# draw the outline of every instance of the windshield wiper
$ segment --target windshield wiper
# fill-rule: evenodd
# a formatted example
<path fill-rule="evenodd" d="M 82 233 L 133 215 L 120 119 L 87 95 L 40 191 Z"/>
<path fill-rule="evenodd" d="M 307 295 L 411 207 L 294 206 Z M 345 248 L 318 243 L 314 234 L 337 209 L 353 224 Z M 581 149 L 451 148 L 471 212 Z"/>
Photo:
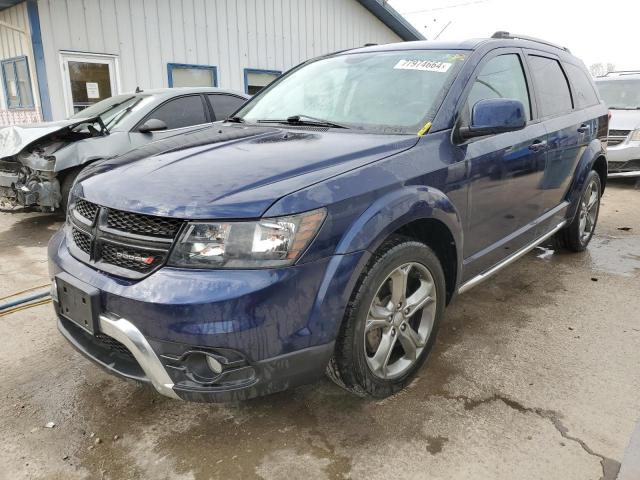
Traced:
<path fill-rule="evenodd" d="M 142 101 L 142 98 L 140 98 L 125 109 L 115 115 L 105 124 L 105 128 L 108 128 L 109 125 L 117 123 L 116 120 L 119 121 L 127 114 L 137 105 Z M 104 113 L 100 115 L 100 119 L 101 118 Z M 118 105 L 122 105 L 123 101 Z"/>
<path fill-rule="evenodd" d="M 346 125 L 306 115 L 294 115 L 288 117 L 285 119 L 269 119 L 257 120 L 257 123 L 279 123 L 296 125 L 323 126 L 346 129 L 350 129 L 351 127 Z"/>
<path fill-rule="evenodd" d="M 223 121 L 227 122 L 240 123 L 245 123 L 245 122 L 244 118 L 237 116 L 232 116 L 227 118 Z"/>

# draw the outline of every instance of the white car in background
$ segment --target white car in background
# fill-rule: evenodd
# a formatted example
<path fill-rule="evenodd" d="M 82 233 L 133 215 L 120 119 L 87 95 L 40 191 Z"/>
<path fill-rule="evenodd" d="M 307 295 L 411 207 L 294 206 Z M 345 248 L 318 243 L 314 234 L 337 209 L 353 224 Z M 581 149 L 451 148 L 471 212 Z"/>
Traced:
<path fill-rule="evenodd" d="M 597 78 L 595 82 L 601 97 L 609 107 L 611 114 L 609 125 L 608 144 L 608 177 L 631 177 L 640 176 L 640 71 L 635 72 L 611 72 L 603 77 Z"/>
<path fill-rule="evenodd" d="M 65 210 L 69 191 L 79 172 L 90 163 L 119 155 L 154 141 L 200 128 L 211 128 L 211 122 L 223 120 L 236 111 L 248 100 L 249 96 L 241 93 L 213 88 L 194 88 L 172 88 L 142 91 L 110 97 L 79 112 L 66 120 L 29 125 L 20 125 L 0 128 L 0 203 L 8 203 L 13 206 L 31 207 L 36 206 L 43 210 L 52 211 L 58 208 Z"/>

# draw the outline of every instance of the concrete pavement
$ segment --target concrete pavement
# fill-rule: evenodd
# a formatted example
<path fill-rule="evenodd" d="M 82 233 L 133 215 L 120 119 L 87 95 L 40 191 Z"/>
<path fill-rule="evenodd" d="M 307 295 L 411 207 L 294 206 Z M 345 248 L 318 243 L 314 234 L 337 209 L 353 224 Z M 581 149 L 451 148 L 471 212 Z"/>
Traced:
<path fill-rule="evenodd" d="M 160 396 L 151 390 L 110 376 L 77 354 L 57 332 L 50 304 L 0 318 L 0 426 L 0 479 L 106 479 L 143 478 L 166 479 L 253 478 L 274 479 L 377 478 L 482 479 L 615 479 L 640 412 L 640 192 L 633 181 L 611 182 L 605 194 L 597 234 L 587 252 L 580 254 L 539 249 L 458 299 L 448 309 L 435 351 L 408 390 L 383 401 L 362 400 L 346 393 L 327 381 L 244 403 L 217 405 L 180 403 Z M 0 296 L 47 282 L 45 243 L 59 225 L 59 220 L 41 213 L 0 213 Z"/>

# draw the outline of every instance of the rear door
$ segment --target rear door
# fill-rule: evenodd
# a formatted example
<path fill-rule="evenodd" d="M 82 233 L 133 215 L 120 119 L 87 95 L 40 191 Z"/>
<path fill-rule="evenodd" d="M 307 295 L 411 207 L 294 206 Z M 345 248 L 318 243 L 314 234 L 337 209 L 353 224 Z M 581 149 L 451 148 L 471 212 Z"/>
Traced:
<path fill-rule="evenodd" d="M 501 98 L 520 100 L 525 107 L 528 122 L 523 130 L 475 138 L 459 145 L 464 152 L 469 178 L 468 203 L 464 249 L 465 261 L 465 280 L 480 273 L 534 240 L 535 231 L 534 224 L 541 214 L 543 199 L 543 193 L 540 187 L 544 173 L 546 154 L 545 148 L 546 134 L 544 127 L 538 122 L 531 121 L 535 116 L 535 104 L 531 101 L 530 86 L 520 49 L 498 49 L 485 57 L 478 66 L 464 106 L 460 114 L 460 125 L 468 125 L 473 105 L 482 99 Z"/>
<path fill-rule="evenodd" d="M 576 107 L 567 76 L 558 57 L 544 52 L 527 50 L 527 61 L 535 87 L 536 101 L 539 108 L 539 119 L 544 126 L 547 133 L 547 153 L 543 179 L 541 185 L 544 192 L 543 209 L 544 220 L 538 232 L 540 234 L 558 224 L 564 216 L 564 212 L 567 205 L 565 198 L 580 157 L 586 146 L 596 132 L 595 122 L 585 118 L 583 111 Z"/>

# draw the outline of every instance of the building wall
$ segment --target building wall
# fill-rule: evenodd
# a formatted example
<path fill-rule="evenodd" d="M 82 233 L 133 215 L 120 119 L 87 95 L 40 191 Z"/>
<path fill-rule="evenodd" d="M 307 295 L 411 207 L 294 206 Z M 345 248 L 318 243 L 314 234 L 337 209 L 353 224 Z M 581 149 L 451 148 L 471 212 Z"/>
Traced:
<path fill-rule="evenodd" d="M 14 110 L 8 111 L 4 88 L 2 84 L 2 73 L 0 73 L 0 126 L 15 123 L 22 123 L 39 119 L 39 108 L 40 102 L 37 83 L 36 70 L 31 44 L 31 33 L 28 18 L 26 1 L 9 8 L 0 11 L 0 21 L 13 25 L 23 30 L 24 34 L 0 25 L 0 61 L 15 57 L 26 56 L 30 75 L 33 98 L 36 108 L 28 111 Z"/>
<path fill-rule="evenodd" d="M 366 43 L 387 43 L 401 41 L 399 37 L 355 0 L 38 0 L 43 43 L 54 119 L 64 118 L 65 112 L 59 52 L 65 50 L 118 55 L 121 92 L 132 91 L 139 85 L 142 89 L 168 87 L 167 63 L 179 63 L 217 66 L 219 87 L 244 91 L 243 68 L 252 68 L 283 71 L 311 57 L 337 50 L 361 46 Z"/>

